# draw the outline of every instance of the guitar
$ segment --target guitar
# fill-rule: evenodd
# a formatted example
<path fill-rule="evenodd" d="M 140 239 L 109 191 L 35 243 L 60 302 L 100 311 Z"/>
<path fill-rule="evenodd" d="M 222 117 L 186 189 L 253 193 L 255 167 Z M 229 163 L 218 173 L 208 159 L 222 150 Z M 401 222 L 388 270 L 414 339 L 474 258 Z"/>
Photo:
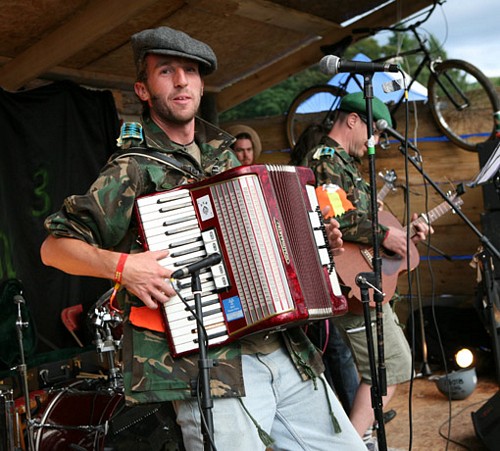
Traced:
<path fill-rule="evenodd" d="M 395 170 L 391 169 L 392 170 L 387 170 L 384 175 L 381 171 L 378 175 L 383 179 L 385 183 L 379 191 L 377 195 L 377 201 L 382 202 L 390 191 L 396 191 L 395 182 L 397 180 L 397 176 Z"/>
<path fill-rule="evenodd" d="M 362 314 L 361 291 L 355 281 L 358 274 L 362 272 L 373 272 L 372 262 L 373 258 L 373 247 L 356 243 L 344 241 L 344 253 L 335 257 L 337 274 L 344 284 L 350 288 L 350 292 L 347 296 L 349 311 L 356 314 Z M 410 271 L 418 266 L 420 258 L 415 244 L 409 240 L 409 257 L 404 257 L 386 250 L 380 246 L 382 290 L 385 294 L 383 304 L 390 301 L 396 290 L 399 274 L 407 270 L 409 261 Z M 431 224 L 444 214 L 453 209 L 449 202 L 445 201 L 425 214 L 422 215 L 407 226 L 410 238 L 416 234 L 416 226 L 421 223 Z M 390 226 L 404 230 L 397 218 L 387 211 L 379 211 L 379 223 L 386 226 Z M 463 200 L 456 194 L 448 197 L 456 209 L 463 205 Z M 375 307 L 375 303 L 370 300 L 369 307 Z"/>

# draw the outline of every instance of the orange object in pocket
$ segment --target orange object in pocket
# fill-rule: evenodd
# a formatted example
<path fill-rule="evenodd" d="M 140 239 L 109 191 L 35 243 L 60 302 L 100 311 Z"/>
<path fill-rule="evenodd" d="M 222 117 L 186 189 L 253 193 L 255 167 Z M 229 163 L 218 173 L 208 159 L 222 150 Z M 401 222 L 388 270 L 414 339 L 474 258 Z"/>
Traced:
<path fill-rule="evenodd" d="M 354 205 L 347 199 L 347 195 L 345 191 L 337 185 L 329 184 L 328 185 L 324 184 L 324 185 L 316 187 L 316 193 L 321 210 L 328 205 L 331 209 L 325 217 L 325 219 L 340 216 L 351 210 L 355 210 Z"/>
<path fill-rule="evenodd" d="M 162 315 L 160 310 L 160 306 L 155 310 L 149 308 L 145 306 L 143 307 L 134 307 L 134 305 L 131 309 L 129 319 L 131 323 L 135 326 L 158 332 L 165 332 L 165 326 Z"/>

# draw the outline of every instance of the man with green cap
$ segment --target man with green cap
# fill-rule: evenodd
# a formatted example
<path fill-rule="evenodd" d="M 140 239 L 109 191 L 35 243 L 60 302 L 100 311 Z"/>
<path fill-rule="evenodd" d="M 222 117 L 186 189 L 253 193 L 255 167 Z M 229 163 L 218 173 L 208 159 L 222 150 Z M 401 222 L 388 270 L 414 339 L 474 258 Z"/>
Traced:
<path fill-rule="evenodd" d="M 327 186 L 334 191 L 338 201 L 333 215 L 340 225 L 344 240 L 365 244 L 372 244 L 372 218 L 370 212 L 370 186 L 363 178 L 359 168 L 362 158 L 366 153 L 368 140 L 366 103 L 363 92 L 349 93 L 341 101 L 332 127 L 315 148 L 308 152 L 302 164 L 311 168 L 315 174 L 317 186 Z M 349 312 L 345 315 L 332 320 L 352 349 L 361 379 L 350 413 L 350 419 L 361 437 L 372 427 L 374 420 L 371 398 L 371 376 L 364 316 Z M 383 308 L 384 317 L 383 321 L 385 360 L 387 375 L 387 395 L 382 399 L 385 407 L 395 392 L 396 385 L 411 379 L 411 354 L 409 346 L 390 303 L 384 303 Z M 379 243 L 387 249 L 401 255 L 406 255 L 406 233 L 401 229 L 380 225 L 377 231 Z M 378 143 L 379 133 L 374 122 L 383 119 L 392 126 L 392 120 L 387 106 L 377 98 L 372 98 L 374 145 Z M 415 242 L 424 239 L 430 230 L 427 226 L 421 225 L 413 239 Z M 374 338 L 377 332 L 373 328 Z M 373 322 L 375 317 L 372 310 Z"/>
<path fill-rule="evenodd" d="M 49 235 L 40 248 L 43 263 L 71 274 L 110 279 L 115 283 L 110 305 L 123 310 L 123 375 L 126 400 L 129 404 L 173 401 L 186 450 L 205 450 L 206 436 L 202 434 L 197 382 L 201 366 L 198 354 L 172 357 L 159 311 L 176 293 L 169 281 L 174 268 L 162 264 L 169 251 L 143 251 L 138 239 L 139 225 L 133 214 L 135 201 L 139 197 L 209 177 L 240 164 L 230 147 L 233 137 L 196 116 L 203 93 L 204 77 L 216 70 L 217 60 L 211 47 L 182 32 L 165 26 L 140 32 L 131 37 L 137 72 L 134 90 L 144 107 L 140 123 L 124 124 L 118 143 L 121 150 L 112 156 L 86 194 L 68 197 L 59 211 L 47 218 L 45 225 Z M 262 451 L 274 441 L 278 449 L 362 449 L 364 445 L 323 377 L 321 357 L 301 328 L 292 328 L 284 332 L 259 333 L 209 351 L 208 357 L 217 364 L 210 369 L 210 386 L 213 399 L 213 438 L 217 450 Z M 339 229 L 332 226 L 327 228 L 328 239 L 334 251 L 342 245 Z M 250 274 L 257 279 L 262 274 Z"/>

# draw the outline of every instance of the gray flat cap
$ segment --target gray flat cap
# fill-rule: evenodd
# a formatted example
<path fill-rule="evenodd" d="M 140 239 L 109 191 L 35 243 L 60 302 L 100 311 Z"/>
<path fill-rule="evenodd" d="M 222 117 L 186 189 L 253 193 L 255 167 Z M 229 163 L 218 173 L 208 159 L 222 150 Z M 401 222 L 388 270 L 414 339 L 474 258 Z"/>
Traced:
<path fill-rule="evenodd" d="M 163 26 L 157 28 L 144 30 L 135 34 L 131 38 L 132 47 L 134 54 L 134 60 L 138 71 L 144 58 L 147 53 L 177 56 L 194 60 L 200 63 L 200 72 L 206 76 L 216 70 L 217 66 L 217 58 L 211 47 L 206 44 L 191 37 L 185 33 L 168 27 Z"/>

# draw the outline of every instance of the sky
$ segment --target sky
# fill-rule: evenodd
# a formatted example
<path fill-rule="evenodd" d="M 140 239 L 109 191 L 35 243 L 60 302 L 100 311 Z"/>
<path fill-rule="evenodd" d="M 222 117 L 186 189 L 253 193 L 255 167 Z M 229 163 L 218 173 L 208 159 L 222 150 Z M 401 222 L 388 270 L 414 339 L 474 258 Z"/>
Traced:
<path fill-rule="evenodd" d="M 442 6 L 438 6 L 429 20 L 422 25 L 422 29 L 432 34 L 442 44 L 449 58 L 466 60 L 477 67 L 489 77 L 500 77 L 500 0 L 447 0 Z"/>

